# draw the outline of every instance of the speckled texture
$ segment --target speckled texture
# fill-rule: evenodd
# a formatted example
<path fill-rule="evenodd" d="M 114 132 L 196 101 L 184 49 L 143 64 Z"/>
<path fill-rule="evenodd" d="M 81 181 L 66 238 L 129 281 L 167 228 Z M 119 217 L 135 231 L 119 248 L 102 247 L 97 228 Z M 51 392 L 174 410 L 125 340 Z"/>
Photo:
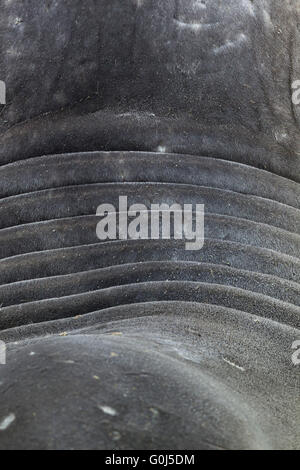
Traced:
<path fill-rule="evenodd" d="M 300 147 L 299 130 L 300 108 L 292 104 L 291 83 L 300 78 L 299 43 L 300 6 L 289 0 L 53 0 L 2 0 L 0 23 L 0 77 L 7 85 L 7 105 L 0 108 L 0 340 L 7 343 L 7 366 L 0 366 L 0 449 L 300 449 L 300 368 L 292 364 L 292 343 L 300 338 Z M 206 238 L 202 251 L 188 252 L 181 240 L 99 241 L 96 237 L 96 207 L 105 202 L 116 204 L 119 196 L 126 194 L 130 203 L 200 203 L 206 206 Z"/>

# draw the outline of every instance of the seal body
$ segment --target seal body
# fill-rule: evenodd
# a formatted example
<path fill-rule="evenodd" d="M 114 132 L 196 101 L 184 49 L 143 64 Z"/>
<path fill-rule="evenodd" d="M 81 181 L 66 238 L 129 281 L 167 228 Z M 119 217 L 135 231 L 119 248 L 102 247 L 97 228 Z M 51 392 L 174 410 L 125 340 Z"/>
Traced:
<path fill-rule="evenodd" d="M 287 1 L 124 0 L 23 2 L 5 1 L 0 21 L 2 44 L 0 63 L 7 91 L 7 104 L 2 107 L 0 127 L 0 300 L 0 338 L 7 346 L 7 364 L 0 368 L 0 447 L 4 449 L 297 449 L 300 445 L 299 369 L 292 363 L 293 345 L 299 338 L 300 227 L 299 110 L 292 99 L 293 82 L 299 78 L 299 6 Z M 102 203 L 115 204 L 120 195 L 127 195 L 129 203 L 200 203 L 205 205 L 205 244 L 201 251 L 187 251 L 181 240 L 121 240 L 101 242 L 96 238 L 97 208 Z"/>

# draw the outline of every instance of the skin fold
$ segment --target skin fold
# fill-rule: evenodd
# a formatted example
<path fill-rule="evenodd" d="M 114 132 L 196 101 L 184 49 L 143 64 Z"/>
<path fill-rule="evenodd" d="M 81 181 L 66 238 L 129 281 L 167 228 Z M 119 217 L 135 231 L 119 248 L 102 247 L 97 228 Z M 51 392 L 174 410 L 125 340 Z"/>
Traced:
<path fill-rule="evenodd" d="M 2 0 L 0 22 L 0 79 L 6 83 L 6 104 L 0 107 L 0 336 L 7 346 L 7 364 L 0 366 L 0 449 L 300 449 L 299 367 L 292 363 L 293 343 L 300 339 L 300 144 L 299 131 L 300 109 L 292 100 L 293 83 L 300 78 L 300 5 L 287 0 L 46 0 Z M 101 241 L 96 238 L 97 208 L 102 203 L 118 204 L 119 195 L 127 195 L 130 203 L 205 204 L 205 243 L 202 251 L 186 252 L 183 240 L 131 240 Z"/>

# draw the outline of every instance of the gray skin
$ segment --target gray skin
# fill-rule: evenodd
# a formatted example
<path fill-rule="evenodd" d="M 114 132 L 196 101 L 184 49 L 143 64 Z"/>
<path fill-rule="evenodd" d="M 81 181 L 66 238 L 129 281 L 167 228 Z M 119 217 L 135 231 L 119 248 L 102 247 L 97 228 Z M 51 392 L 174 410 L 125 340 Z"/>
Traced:
<path fill-rule="evenodd" d="M 288 0 L 52 0 L 2 0 L 0 23 L 0 79 L 7 83 L 7 104 L 0 109 L 0 339 L 7 343 L 7 364 L 0 367 L 0 449 L 300 449 L 299 367 L 292 364 L 292 343 L 300 338 L 300 145 L 299 130 L 300 108 L 292 103 L 292 83 L 300 78 L 300 6 Z M 129 203 L 203 203 L 206 208 L 206 228 L 204 249 L 194 252 L 186 251 L 183 240 L 137 240 L 101 242 L 96 238 L 96 208 L 103 203 L 117 204 L 119 195 L 128 195 Z"/>

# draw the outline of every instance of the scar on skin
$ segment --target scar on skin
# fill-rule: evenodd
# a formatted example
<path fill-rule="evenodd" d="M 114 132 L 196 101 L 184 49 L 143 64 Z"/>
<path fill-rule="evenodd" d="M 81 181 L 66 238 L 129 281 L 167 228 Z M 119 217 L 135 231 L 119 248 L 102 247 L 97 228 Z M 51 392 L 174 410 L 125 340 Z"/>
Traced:
<path fill-rule="evenodd" d="M 9 415 L 1 421 L 0 422 L 0 431 L 5 431 L 15 420 L 16 419 L 15 414 L 12 413 Z"/>
<path fill-rule="evenodd" d="M 224 363 L 225 362 L 233 367 L 234 367 L 243 372 L 245 372 L 245 368 L 242 367 L 230 361 L 225 358 L 223 358 Z"/>
<path fill-rule="evenodd" d="M 219 22 L 215 23 L 202 23 L 190 22 L 186 22 L 180 19 L 174 19 L 174 20 L 176 24 L 179 28 L 191 30 L 197 32 L 195 31 L 205 30 L 209 30 L 219 25 L 220 24 Z"/>
<path fill-rule="evenodd" d="M 104 412 L 104 413 L 109 415 L 112 416 L 116 416 L 117 414 L 116 410 L 109 406 L 99 406 L 99 409 Z"/>

